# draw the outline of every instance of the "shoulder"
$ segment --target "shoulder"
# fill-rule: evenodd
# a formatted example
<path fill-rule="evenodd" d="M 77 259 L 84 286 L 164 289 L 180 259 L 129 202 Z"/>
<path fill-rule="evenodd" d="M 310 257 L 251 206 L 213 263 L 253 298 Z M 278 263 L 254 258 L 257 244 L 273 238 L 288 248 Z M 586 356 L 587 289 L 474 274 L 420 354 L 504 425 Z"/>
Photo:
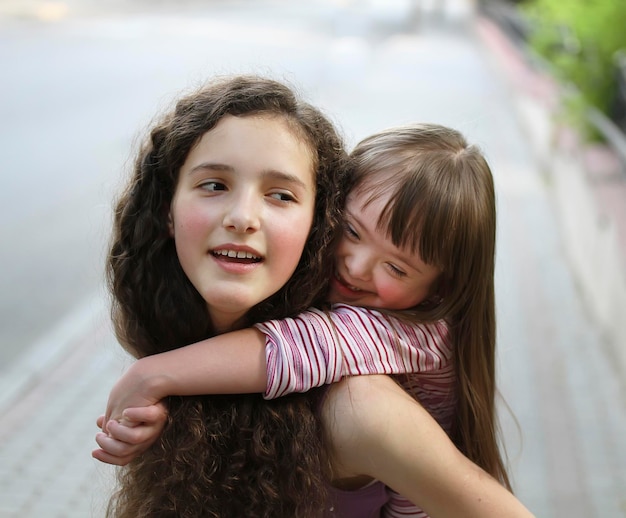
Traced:
<path fill-rule="evenodd" d="M 348 377 L 330 387 L 326 395 L 322 409 L 322 416 L 325 421 L 330 423 L 336 435 L 344 441 L 356 441 L 360 444 L 376 442 L 389 426 L 389 413 L 393 411 L 393 406 L 388 404 L 396 398 L 413 400 L 392 378 L 386 375 L 364 375 Z"/>
<path fill-rule="evenodd" d="M 414 400 L 391 378 L 385 375 L 352 376 L 332 385 L 327 393 L 321 409 L 321 417 L 330 445 L 333 457 L 342 469 L 341 476 L 365 474 L 379 478 L 379 472 L 396 450 L 402 448 L 399 444 L 405 444 L 409 438 L 405 435 L 411 433 L 409 428 L 400 416 L 412 413 L 417 406 Z M 402 435 L 402 441 L 397 438 L 398 434 Z"/>
<path fill-rule="evenodd" d="M 342 303 L 333 305 L 331 313 L 333 320 L 358 326 L 376 327 L 391 330 L 402 338 L 419 341 L 425 339 L 440 341 L 447 341 L 449 337 L 449 327 L 446 321 L 442 320 L 431 322 L 416 322 L 401 313 L 396 313 L 388 311 L 382 311 L 370 308 L 352 306 Z"/>

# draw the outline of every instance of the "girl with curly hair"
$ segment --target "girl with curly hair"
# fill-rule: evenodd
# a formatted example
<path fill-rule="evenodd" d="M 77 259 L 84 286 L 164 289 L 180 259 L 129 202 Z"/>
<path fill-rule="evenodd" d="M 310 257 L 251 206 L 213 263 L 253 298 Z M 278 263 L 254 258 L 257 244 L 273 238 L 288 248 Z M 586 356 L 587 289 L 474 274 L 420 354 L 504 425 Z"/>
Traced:
<path fill-rule="evenodd" d="M 132 176 L 116 207 L 112 242 L 108 259 L 108 277 L 113 298 L 113 320 L 118 341 L 136 358 L 143 358 L 268 319 L 293 316 L 322 301 L 330 279 L 332 244 L 338 227 L 346 165 L 344 145 L 332 124 L 319 110 L 299 100 L 290 88 L 276 81 L 252 76 L 221 78 L 177 101 L 175 108 L 154 125 L 137 158 Z M 327 464 L 317 419 L 314 394 L 301 394 L 268 402 L 258 395 L 173 397 L 168 399 L 169 422 L 154 447 L 119 472 L 119 489 L 110 502 L 109 515 L 121 517 L 244 517 L 316 516 L 323 500 Z"/>

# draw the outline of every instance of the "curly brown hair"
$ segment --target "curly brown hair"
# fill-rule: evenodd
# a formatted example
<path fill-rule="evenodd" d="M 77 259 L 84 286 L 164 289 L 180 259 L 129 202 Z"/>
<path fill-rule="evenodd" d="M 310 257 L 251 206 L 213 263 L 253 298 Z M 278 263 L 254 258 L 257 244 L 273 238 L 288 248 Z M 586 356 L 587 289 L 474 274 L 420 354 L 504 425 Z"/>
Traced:
<path fill-rule="evenodd" d="M 343 142 L 332 123 L 319 110 L 300 100 L 288 86 L 276 81 L 255 76 L 238 76 L 217 79 L 179 100 L 174 108 L 157 122 L 139 152 L 131 179 L 115 207 L 113 234 L 106 273 L 113 299 L 112 314 L 116 334 L 123 347 L 137 358 L 158 353 L 202 340 L 215 334 L 204 301 L 182 271 L 167 225 L 167 216 L 180 169 L 192 147 L 226 115 L 245 116 L 268 114 L 283 117 L 298 138 L 311 149 L 316 173 L 316 202 L 313 224 L 298 267 L 284 287 L 248 312 L 246 325 L 263 320 L 293 316 L 312 305 L 322 304 L 332 269 L 333 248 L 341 220 L 340 216 L 349 168 Z M 328 463 L 315 410 L 316 394 L 312 392 L 266 402 L 260 395 L 181 397 L 169 398 L 169 419 L 161 437 L 150 450 L 119 471 L 119 488 L 109 503 L 108 515 L 119 517 L 305 517 L 321 515 Z"/>

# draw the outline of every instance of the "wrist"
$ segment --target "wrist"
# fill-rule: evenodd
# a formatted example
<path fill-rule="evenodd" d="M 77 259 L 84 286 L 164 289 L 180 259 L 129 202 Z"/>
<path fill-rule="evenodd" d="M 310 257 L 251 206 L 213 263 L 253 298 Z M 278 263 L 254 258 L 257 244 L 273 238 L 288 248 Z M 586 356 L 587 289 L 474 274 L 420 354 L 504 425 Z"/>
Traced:
<path fill-rule="evenodd" d="M 173 384 L 166 370 L 158 359 L 158 355 L 144 357 L 138 360 L 133 364 L 129 370 L 129 375 L 134 378 L 139 392 L 145 395 L 146 398 L 152 399 L 156 402 L 170 395 L 175 395 L 170 392 Z"/>

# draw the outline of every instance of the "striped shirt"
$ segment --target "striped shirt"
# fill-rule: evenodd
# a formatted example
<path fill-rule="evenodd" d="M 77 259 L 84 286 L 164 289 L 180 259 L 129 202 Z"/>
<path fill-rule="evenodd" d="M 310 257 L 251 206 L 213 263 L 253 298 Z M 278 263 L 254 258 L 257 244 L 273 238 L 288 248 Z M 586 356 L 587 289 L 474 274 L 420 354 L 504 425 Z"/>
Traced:
<path fill-rule="evenodd" d="M 273 320 L 255 325 L 266 335 L 266 356 L 268 380 L 265 397 L 271 399 L 295 392 L 305 392 L 311 388 L 339 381 L 345 376 L 375 374 L 407 375 L 398 376 L 398 380 L 408 392 L 412 394 L 449 434 L 451 429 L 456 400 L 456 389 L 452 346 L 447 325 L 442 321 L 425 324 L 411 323 L 375 310 L 341 304 L 335 304 L 330 312 L 311 309 L 291 319 Z M 427 515 L 401 496 L 390 491 L 392 500 L 383 508 L 383 517 L 426 517 Z"/>
<path fill-rule="evenodd" d="M 305 392 L 312 388 L 336 382 L 346 376 L 374 374 L 412 374 L 399 379 L 405 388 L 416 397 L 446 431 L 450 431 L 455 403 L 455 378 L 452 347 L 447 326 L 443 321 L 425 324 L 410 323 L 372 309 L 336 304 L 330 312 L 311 309 L 291 319 L 273 320 L 255 325 L 266 335 L 266 356 L 268 380 L 265 397 L 271 399 L 295 392 Z"/>

